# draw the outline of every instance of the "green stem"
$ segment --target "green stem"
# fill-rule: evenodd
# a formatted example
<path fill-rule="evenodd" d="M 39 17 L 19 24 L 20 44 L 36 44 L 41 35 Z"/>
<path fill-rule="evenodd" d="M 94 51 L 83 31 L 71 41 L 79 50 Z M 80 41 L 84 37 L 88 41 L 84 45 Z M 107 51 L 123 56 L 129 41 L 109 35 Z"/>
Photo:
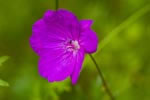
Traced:
<path fill-rule="evenodd" d="M 58 10 L 59 4 L 59 0 L 56 0 L 56 8 L 54 9 Z"/>
<path fill-rule="evenodd" d="M 105 90 L 109 96 L 111 100 L 115 100 L 113 95 L 108 86 L 106 81 L 105 80 L 101 70 L 93 56 L 90 54 L 89 55 L 95 65 L 101 79 L 104 87 L 105 89 Z"/>

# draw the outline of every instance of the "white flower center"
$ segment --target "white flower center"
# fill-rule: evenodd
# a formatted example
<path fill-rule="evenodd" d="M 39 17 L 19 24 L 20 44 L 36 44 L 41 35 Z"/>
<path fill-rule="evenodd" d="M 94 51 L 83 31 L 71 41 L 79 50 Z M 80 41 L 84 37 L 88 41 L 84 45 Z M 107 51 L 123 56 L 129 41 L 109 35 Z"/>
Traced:
<path fill-rule="evenodd" d="M 79 42 L 76 40 L 69 40 L 66 47 L 67 51 L 73 52 L 73 56 L 74 54 L 75 56 L 80 48 Z"/>
<path fill-rule="evenodd" d="M 80 49 L 80 46 L 77 40 L 72 40 L 71 44 L 73 45 L 75 51 L 76 50 Z"/>

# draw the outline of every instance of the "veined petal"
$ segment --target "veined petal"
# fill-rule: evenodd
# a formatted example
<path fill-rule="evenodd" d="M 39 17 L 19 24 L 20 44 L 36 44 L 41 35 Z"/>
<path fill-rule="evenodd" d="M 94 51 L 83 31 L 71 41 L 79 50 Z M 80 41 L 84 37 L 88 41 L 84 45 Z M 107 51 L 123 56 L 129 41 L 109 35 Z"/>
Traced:
<path fill-rule="evenodd" d="M 97 37 L 95 32 L 91 30 L 90 25 L 91 27 L 92 21 L 90 20 L 84 20 L 80 21 L 80 36 L 79 40 L 80 44 L 84 49 L 86 53 L 91 53 L 96 52 L 98 44 L 98 37 Z"/>
<path fill-rule="evenodd" d="M 54 14 L 49 13 L 52 12 L 48 10 L 44 16 L 44 18 L 43 18 L 46 23 L 47 23 L 49 27 L 57 28 L 61 30 L 62 28 L 63 30 L 64 31 L 66 36 L 74 40 L 78 39 L 79 35 L 79 22 L 76 16 L 71 12 L 64 9 L 60 9 L 51 13 L 53 13 Z"/>
<path fill-rule="evenodd" d="M 70 76 L 70 75 L 72 72 L 74 68 L 75 62 L 75 58 L 71 52 L 70 53 L 66 52 L 60 48 L 61 49 L 57 49 L 56 51 L 56 49 L 49 51 L 46 52 L 45 50 L 45 55 L 43 55 L 40 57 L 39 64 L 39 72 L 41 76 L 47 79 L 48 79 L 49 82 L 60 81 L 65 79 Z"/>
<path fill-rule="evenodd" d="M 54 43 L 55 44 L 59 44 L 63 43 L 66 39 L 66 38 L 62 29 L 61 32 L 59 29 L 50 27 L 47 27 L 46 23 L 42 20 L 44 19 L 41 19 L 35 23 L 32 28 L 32 36 L 30 38 L 30 43 L 33 50 L 39 55 L 41 54 L 43 48 L 44 49 L 49 49 L 55 47 Z"/>
<path fill-rule="evenodd" d="M 84 58 L 84 56 L 85 54 L 83 49 L 80 49 L 80 50 L 76 56 L 76 60 L 74 69 L 71 75 L 72 84 L 76 84 L 79 76 L 80 74 L 80 73 L 82 66 Z"/>

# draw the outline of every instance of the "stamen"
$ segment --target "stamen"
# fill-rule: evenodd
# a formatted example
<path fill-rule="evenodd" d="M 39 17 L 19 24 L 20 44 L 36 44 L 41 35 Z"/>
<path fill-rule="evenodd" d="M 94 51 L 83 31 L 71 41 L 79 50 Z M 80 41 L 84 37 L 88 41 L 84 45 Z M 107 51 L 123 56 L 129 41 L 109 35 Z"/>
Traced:
<path fill-rule="evenodd" d="M 80 48 L 80 46 L 77 40 L 73 41 L 72 40 L 72 45 L 73 45 L 75 50 L 81 49 Z"/>
<path fill-rule="evenodd" d="M 66 47 L 68 51 L 72 51 L 75 55 L 77 52 L 80 48 L 80 46 L 77 40 L 69 40 L 67 46 Z"/>

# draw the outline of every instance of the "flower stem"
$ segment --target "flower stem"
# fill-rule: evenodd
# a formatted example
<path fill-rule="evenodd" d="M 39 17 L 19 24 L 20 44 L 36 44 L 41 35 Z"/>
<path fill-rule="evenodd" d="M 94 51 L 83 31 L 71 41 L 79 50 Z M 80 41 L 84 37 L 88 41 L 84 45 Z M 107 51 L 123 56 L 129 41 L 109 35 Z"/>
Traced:
<path fill-rule="evenodd" d="M 58 10 L 59 4 L 59 0 L 56 0 L 56 8 L 54 9 Z"/>
<path fill-rule="evenodd" d="M 98 65 L 96 61 L 92 55 L 90 53 L 89 55 L 95 65 L 100 77 L 102 81 L 103 87 L 104 85 L 105 90 L 109 96 L 111 100 L 115 100 L 115 99 L 107 84 L 107 82 L 105 80 L 101 70 Z"/>

